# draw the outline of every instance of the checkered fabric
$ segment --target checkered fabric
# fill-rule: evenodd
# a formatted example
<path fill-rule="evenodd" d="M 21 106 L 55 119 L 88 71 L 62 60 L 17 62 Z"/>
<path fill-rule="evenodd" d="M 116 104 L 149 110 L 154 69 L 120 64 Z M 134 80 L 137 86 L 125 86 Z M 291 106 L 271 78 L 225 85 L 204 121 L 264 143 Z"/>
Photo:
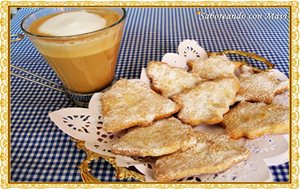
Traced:
<path fill-rule="evenodd" d="M 208 51 L 213 52 L 230 49 L 254 52 L 266 58 L 288 76 L 289 69 L 288 52 L 289 47 L 288 18 L 282 19 L 255 19 L 251 18 L 237 19 L 202 19 L 202 14 L 228 14 L 265 15 L 269 13 L 288 15 L 289 8 L 127 8 L 127 19 L 120 50 L 116 74 L 118 78 L 137 78 L 142 68 L 151 60 L 160 60 L 165 53 L 172 52 L 177 52 L 177 46 L 183 39 L 194 39 Z M 15 76 L 11 76 L 11 180 L 15 182 L 25 182 L 29 181 L 40 182 L 72 182 L 81 181 L 78 166 L 85 157 L 85 153 L 75 147 L 69 136 L 60 131 L 50 120 L 48 113 L 65 107 L 75 107 L 62 93 Z M 18 66 L 60 84 L 60 82 L 54 73 L 26 37 L 20 42 L 11 44 L 11 65 Z M 114 169 L 104 160 L 91 163 L 92 173 L 102 181 L 118 181 L 114 176 Z M 18 11 L 16 15 L 11 21 L 11 34 L 23 33 L 20 28 L 21 19 L 38 9 L 32 8 L 23 8 Z M 288 181 L 289 175 L 288 171 L 289 163 L 270 167 L 275 181 Z M 16 69 L 11 67 L 12 72 L 34 80 L 40 80 Z M 263 67 L 262 63 L 247 60 L 256 66 Z M 233 59 L 245 59 L 237 56 L 232 56 Z M 131 178 L 124 181 L 135 181 Z"/>

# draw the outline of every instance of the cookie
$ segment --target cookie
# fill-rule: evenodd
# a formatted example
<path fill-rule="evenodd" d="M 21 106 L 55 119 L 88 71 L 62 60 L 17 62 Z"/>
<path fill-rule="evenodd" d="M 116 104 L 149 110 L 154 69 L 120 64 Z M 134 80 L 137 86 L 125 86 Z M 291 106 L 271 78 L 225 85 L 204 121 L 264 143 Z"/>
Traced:
<path fill-rule="evenodd" d="M 179 150 L 185 150 L 195 145 L 196 143 L 196 137 L 192 128 L 188 125 L 182 124 L 181 121 L 173 117 L 157 121 L 153 124 L 147 127 L 138 127 L 130 131 L 122 137 L 113 145 L 112 152 L 118 154 L 129 156 L 137 156 L 141 157 L 152 156 L 161 156 L 167 154 L 173 153 Z"/>
<path fill-rule="evenodd" d="M 203 82 L 192 89 L 178 95 L 173 96 L 172 98 L 175 102 L 179 104 L 181 108 L 178 114 L 178 118 L 184 123 L 192 125 L 198 125 L 203 123 L 208 124 L 215 124 L 221 122 L 223 119 L 223 114 L 229 111 L 229 106 L 235 103 L 236 98 L 236 94 L 239 89 L 239 82 L 237 78 L 224 78 L 211 81 Z"/>
<path fill-rule="evenodd" d="M 190 61 L 187 63 L 192 73 L 198 74 L 201 78 L 210 80 L 220 78 L 228 77 L 232 77 L 236 76 L 234 72 L 236 67 L 239 67 L 239 65 L 235 64 L 228 59 L 225 55 L 213 55 L 215 56 L 211 56 L 207 59 L 198 59 Z"/>
<path fill-rule="evenodd" d="M 257 138 L 263 135 L 270 134 L 274 134 L 289 133 L 289 110 L 287 106 L 280 104 L 270 104 L 260 103 L 240 102 L 236 107 L 232 108 L 229 112 L 224 115 L 224 119 L 222 124 L 225 128 L 225 132 L 233 139 L 238 139 L 244 137 L 251 139 Z"/>
<path fill-rule="evenodd" d="M 238 93 L 238 95 L 243 98 L 240 98 L 246 101 L 257 102 L 271 103 L 275 95 L 284 92 L 288 87 L 288 83 L 283 84 L 282 82 L 278 80 L 274 74 L 275 73 L 267 72 L 260 72 L 262 73 L 252 74 L 247 74 L 243 75 L 243 74 L 239 76 L 240 84 L 240 89 Z"/>
<path fill-rule="evenodd" d="M 154 168 L 155 172 L 154 176 L 156 180 L 165 182 L 169 181 L 178 180 L 185 177 L 196 175 L 211 173 L 215 173 L 220 172 L 227 169 L 241 161 L 247 159 L 249 152 L 245 146 L 239 141 L 232 140 L 226 135 L 214 135 L 200 132 L 196 132 L 197 138 L 197 145 L 185 151 L 179 151 L 175 153 L 168 155 L 162 157 L 157 160 Z"/>
<path fill-rule="evenodd" d="M 152 82 L 153 89 L 160 94 L 165 97 L 169 97 L 182 92 L 183 90 L 192 88 L 193 87 L 198 83 L 204 80 L 196 74 L 187 72 L 186 70 L 182 68 L 172 67 L 167 64 L 168 63 L 158 62 L 150 62 L 147 68 L 147 75 L 150 79 Z"/>
<path fill-rule="evenodd" d="M 169 99 L 163 97 L 155 92 L 148 86 L 140 81 L 123 79 L 118 81 L 108 90 L 104 92 L 100 99 L 102 107 L 101 111 L 103 116 L 103 129 L 108 132 L 114 132 L 129 128 L 135 126 L 146 126 L 151 124 L 155 120 L 164 118 L 168 117 L 179 111 L 180 106 L 175 103 Z"/>

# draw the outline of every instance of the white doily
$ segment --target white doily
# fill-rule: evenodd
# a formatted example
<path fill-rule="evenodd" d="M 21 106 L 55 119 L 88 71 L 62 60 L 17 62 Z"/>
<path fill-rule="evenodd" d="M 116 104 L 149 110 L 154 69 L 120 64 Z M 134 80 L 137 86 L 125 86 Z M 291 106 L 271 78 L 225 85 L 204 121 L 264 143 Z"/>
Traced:
<path fill-rule="evenodd" d="M 186 60 L 203 59 L 207 59 L 208 57 L 208 56 L 205 50 L 200 46 L 199 45 L 195 40 L 184 40 L 179 44 L 178 49 L 179 55 L 184 56 Z"/>
<path fill-rule="evenodd" d="M 118 166 L 125 167 L 133 166 L 138 170 L 145 175 L 145 181 L 155 181 L 153 178 L 153 160 L 143 160 L 142 159 L 116 155 L 111 152 L 112 144 L 125 133 L 107 133 L 102 128 L 102 123 L 100 99 L 101 93 L 95 93 L 90 102 L 88 108 L 66 108 L 50 113 L 49 115 L 52 121 L 65 133 L 74 138 L 85 141 L 85 147 L 90 150 L 105 156 L 114 157 Z M 268 166 L 282 164 L 288 161 L 288 144 L 288 135 L 269 135 L 253 140 L 246 140 L 246 145 L 251 152 L 251 156 L 246 160 L 222 172 L 214 174 L 208 174 L 184 178 L 180 181 L 190 181 L 194 182 L 215 181 L 221 182 L 222 181 L 251 181 L 255 182 L 260 181 L 273 181 L 272 176 L 269 170 Z M 174 57 L 178 56 L 182 58 L 182 56 L 177 54 L 165 54 L 163 61 L 177 67 L 186 68 L 186 62 L 182 59 L 174 60 Z M 202 131 L 210 133 L 220 134 L 224 133 L 224 129 L 221 126 L 201 125 L 193 129 L 198 131 Z M 275 96 L 274 101 L 288 106 L 288 92 Z M 143 69 L 141 75 L 140 80 L 150 85 L 145 69 Z M 287 81 L 287 79 L 279 70 L 274 70 L 275 75 L 283 81 Z M 202 58 L 207 58 L 207 54 L 202 51 L 203 47 L 200 52 Z M 181 43 L 182 47 L 187 47 L 185 43 Z M 181 52 L 181 48 L 179 46 L 179 53 Z M 190 54 L 187 57 L 189 58 Z"/>
<path fill-rule="evenodd" d="M 188 66 L 187 66 L 185 57 L 184 57 L 181 55 L 180 55 L 173 53 L 168 53 L 164 55 L 161 61 L 169 64 L 170 65 L 174 67 L 184 68 L 184 69 L 188 70 Z"/>
<path fill-rule="evenodd" d="M 213 174 L 206 174 L 195 176 L 187 177 L 181 180 L 183 181 L 198 182 L 214 182 L 218 181 L 227 182 L 262 182 L 260 181 L 268 182 L 272 182 L 273 178 L 271 173 L 269 169 L 263 159 L 256 155 L 250 154 L 249 158 L 245 161 L 243 161 L 226 170 L 225 171 Z"/>

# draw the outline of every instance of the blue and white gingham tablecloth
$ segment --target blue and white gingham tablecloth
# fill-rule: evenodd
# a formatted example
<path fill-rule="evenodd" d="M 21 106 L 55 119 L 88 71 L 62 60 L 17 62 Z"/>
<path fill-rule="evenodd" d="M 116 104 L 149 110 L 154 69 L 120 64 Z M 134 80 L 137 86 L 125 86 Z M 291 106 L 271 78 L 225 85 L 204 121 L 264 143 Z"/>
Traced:
<path fill-rule="evenodd" d="M 288 76 L 289 68 L 289 22 L 289 18 L 277 19 L 255 19 L 250 15 L 265 15 L 270 13 L 288 15 L 289 8 L 127 8 L 128 14 L 121 45 L 116 74 L 117 78 L 137 78 L 142 68 L 151 60 L 160 60 L 165 53 L 177 51 L 178 44 L 185 39 L 194 39 L 208 51 L 213 52 L 230 49 L 254 52 L 266 58 Z M 82 181 L 80 175 L 78 166 L 85 157 L 85 153 L 75 147 L 74 142 L 70 141 L 70 137 L 58 129 L 50 120 L 48 113 L 62 108 L 77 107 L 66 99 L 65 94 L 15 76 L 11 76 L 11 181 L 18 182 L 71 182 Z M 11 44 L 11 65 L 18 66 L 59 84 L 59 80 L 26 37 L 20 42 Z M 93 175 L 97 176 L 101 181 L 120 181 L 114 177 L 114 171 L 111 165 L 102 160 L 91 164 Z M 34 8 L 25 8 L 19 10 L 16 15 L 11 21 L 11 34 L 22 33 L 20 26 L 22 18 L 38 9 Z M 274 181 L 289 181 L 289 163 L 281 165 L 270 167 L 274 177 Z M 245 14 L 248 18 L 240 19 L 202 19 L 200 14 L 195 14 L 198 11 L 209 14 Z M 38 79 L 11 67 L 12 72 L 38 81 Z M 262 67 L 259 62 L 249 62 Z M 233 55 L 233 59 L 238 58 Z"/>

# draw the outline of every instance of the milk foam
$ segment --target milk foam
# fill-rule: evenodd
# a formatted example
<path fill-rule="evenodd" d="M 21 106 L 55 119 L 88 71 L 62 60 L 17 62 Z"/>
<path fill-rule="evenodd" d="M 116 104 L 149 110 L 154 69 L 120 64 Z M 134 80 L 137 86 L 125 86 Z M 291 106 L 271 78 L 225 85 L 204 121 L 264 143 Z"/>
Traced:
<path fill-rule="evenodd" d="M 82 12 L 69 12 L 60 14 L 49 19 L 39 26 L 38 30 L 39 32 L 48 34 L 52 36 L 66 36 L 82 34 L 99 30 L 105 27 L 106 25 L 106 20 L 100 16 L 96 14 L 80 11 Z"/>

